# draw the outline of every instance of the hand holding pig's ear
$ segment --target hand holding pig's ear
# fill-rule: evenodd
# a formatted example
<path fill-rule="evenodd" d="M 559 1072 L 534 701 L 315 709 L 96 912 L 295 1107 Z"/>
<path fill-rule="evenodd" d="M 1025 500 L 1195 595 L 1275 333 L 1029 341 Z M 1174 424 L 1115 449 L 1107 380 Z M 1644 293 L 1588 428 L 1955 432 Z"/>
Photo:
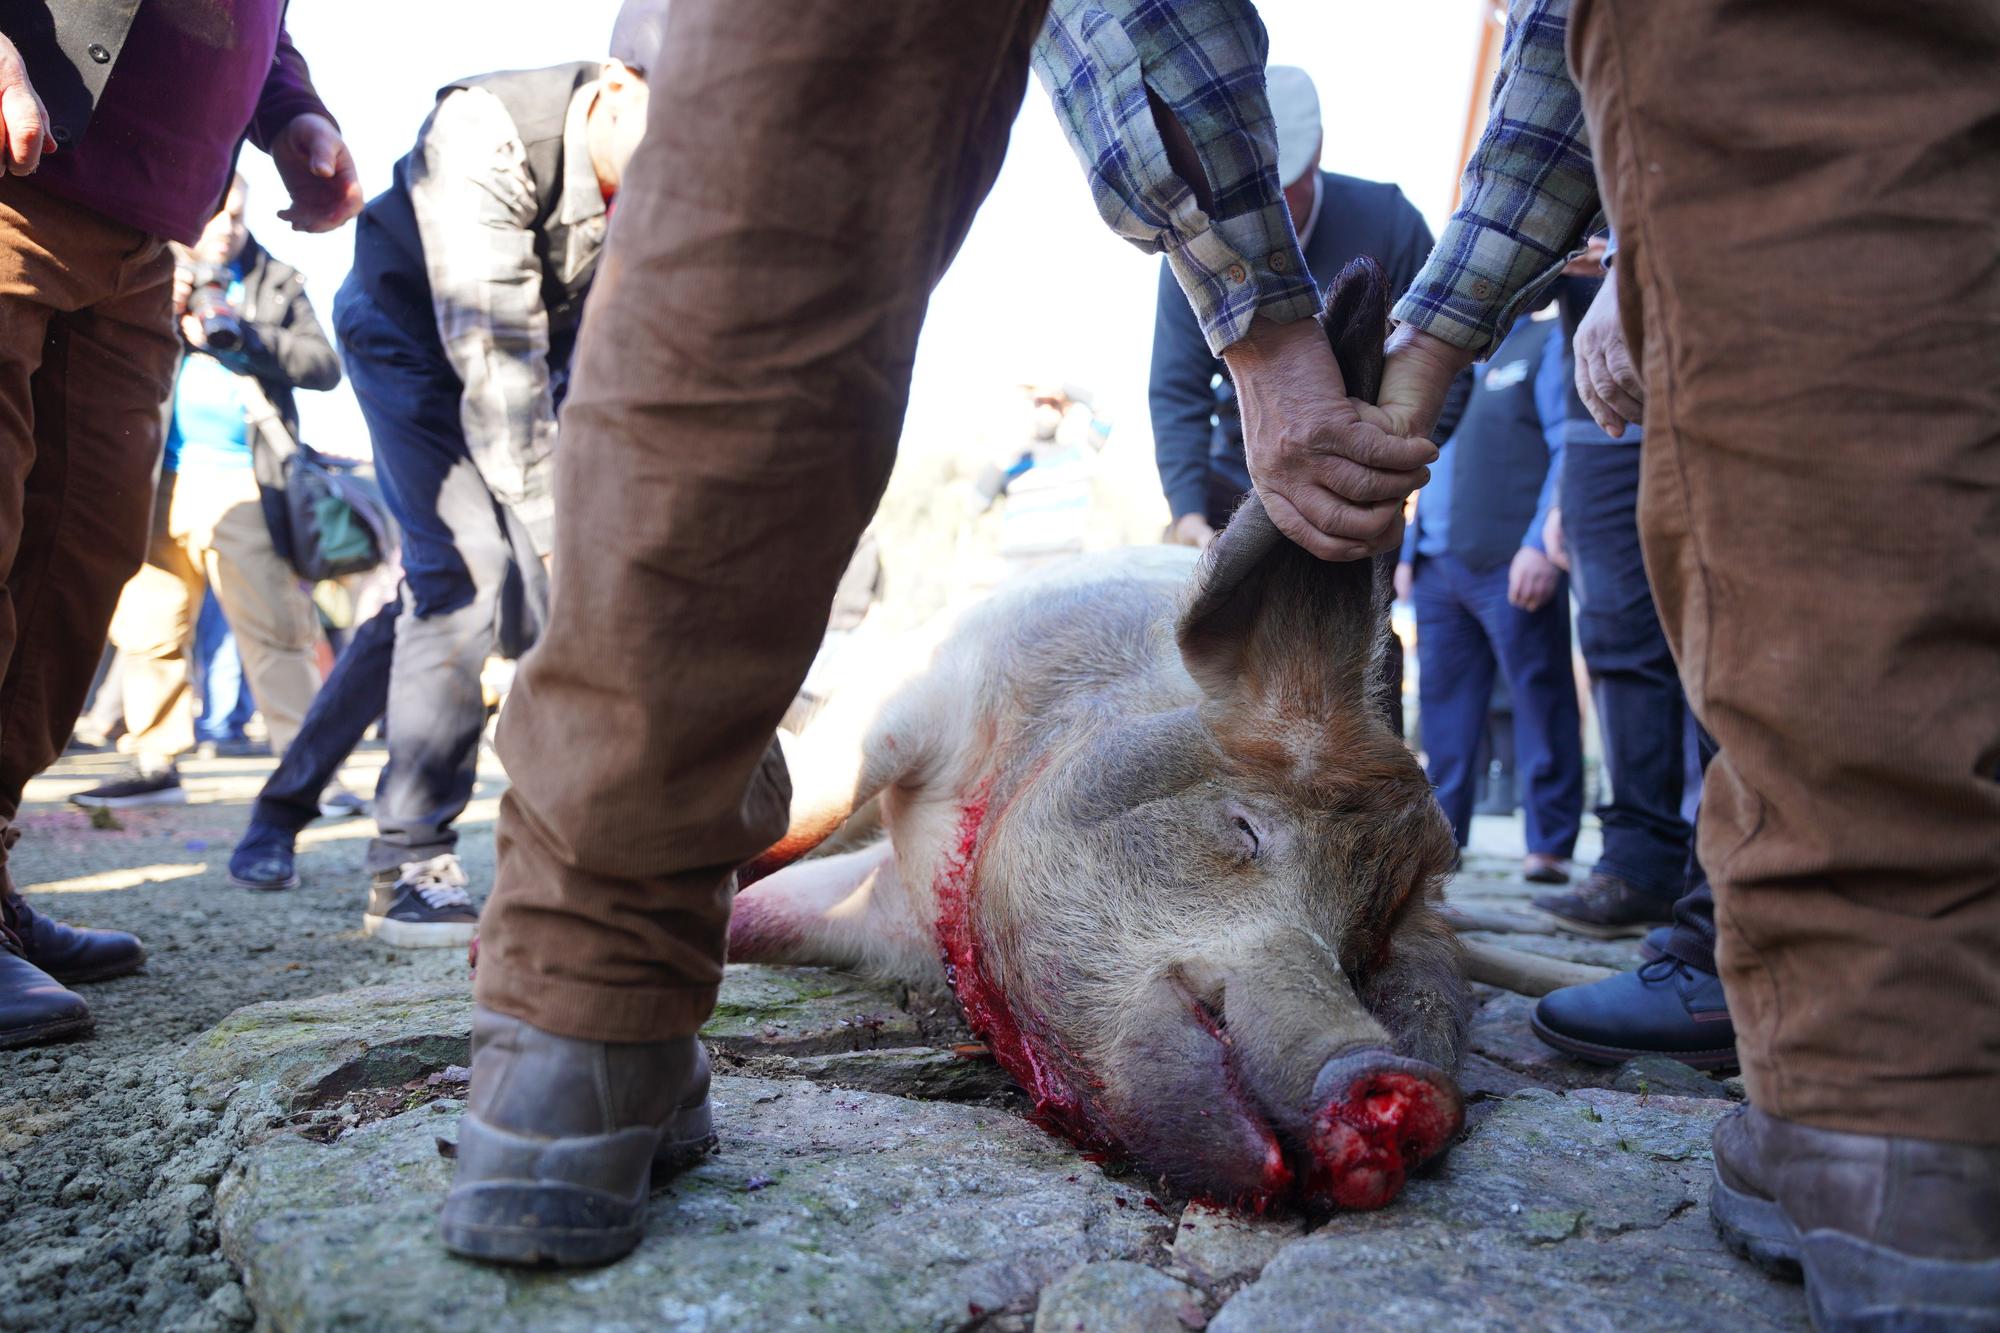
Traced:
<path fill-rule="evenodd" d="M 1401 540 L 1404 497 L 1424 483 L 1438 451 L 1427 438 L 1400 438 L 1365 420 L 1347 391 L 1326 335 L 1316 320 L 1303 319 L 1280 325 L 1258 319 L 1247 337 L 1223 351 L 1239 396 L 1250 475 L 1272 521 L 1285 536 L 1324 560 L 1353 560 L 1393 548 Z"/>
<path fill-rule="evenodd" d="M 1428 437 L 1442 409 L 1454 378 L 1475 359 L 1467 352 L 1406 324 L 1398 326 L 1388 339 L 1382 385 L 1374 406 L 1362 408 L 1362 417 L 1392 435 L 1414 440 Z"/>

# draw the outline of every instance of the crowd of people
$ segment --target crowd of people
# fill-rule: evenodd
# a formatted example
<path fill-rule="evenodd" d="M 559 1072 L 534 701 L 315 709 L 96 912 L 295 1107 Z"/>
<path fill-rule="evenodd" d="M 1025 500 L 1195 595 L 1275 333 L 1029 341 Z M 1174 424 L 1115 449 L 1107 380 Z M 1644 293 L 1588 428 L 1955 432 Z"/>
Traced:
<path fill-rule="evenodd" d="M 24 785 L 62 751 L 110 640 L 134 773 L 77 798 L 88 805 L 175 800 L 192 727 L 199 614 L 213 593 L 280 759 L 229 866 L 239 886 L 289 889 L 299 829 L 340 800 L 336 771 L 372 724 L 387 730 L 363 929 L 394 945 L 480 944 L 470 1095 L 442 1230 L 453 1251 L 509 1263 L 607 1259 L 636 1243 L 653 1157 L 706 1135 L 708 1070 L 696 1033 L 715 1003 L 736 869 L 785 831 L 787 783 L 772 733 L 805 679 L 840 578 L 888 479 L 925 303 L 995 176 L 1032 67 L 1048 91 L 1110 226 L 1164 256 L 1150 393 L 1173 540 L 1204 546 L 1251 489 L 1283 533 L 1322 559 L 1387 561 L 1416 614 L 1421 744 L 1442 809 L 1465 847 L 1496 679 L 1507 686 L 1536 904 L 1571 931 L 1644 937 L 1638 970 L 1543 998 L 1533 1028 L 1550 1045 L 1598 1061 L 1652 1052 L 1744 1073 L 1750 1101 L 1717 1127 L 1711 1212 L 1733 1246 L 1801 1270 L 1822 1327 L 1990 1327 L 2000 1293 L 2000 834 L 1999 347 L 2000 17 L 1977 1 L 1817 10 L 1513 0 L 1489 122 L 1441 238 L 1393 187 L 1324 171 L 1317 97 L 1302 70 L 1265 67 L 1265 34 L 1249 2 L 874 6 L 627 0 L 602 57 L 447 83 L 385 191 L 364 205 L 351 158 L 271 0 L 233 0 L 225 39 L 141 4 L 78 4 L 73 22 L 0 21 L 0 573 L 0 848 L 12 848 Z M 329 509 L 298 505 L 296 394 L 344 374 L 359 398 L 401 553 L 397 598 L 358 626 L 322 683 L 307 554 L 341 539 Z M 0 946 L 0 1046 L 79 1035 L 92 1021 L 75 985 L 139 968 L 136 935 L 70 927 L 37 912 L 7 878 Z M 332 309 L 337 359 L 294 273 L 247 234 L 234 157 L 244 139 L 273 156 L 301 230 L 356 226 L 355 264 Z M 1399 296 L 1379 401 L 1351 400 L 1315 321 L 1319 284 L 1358 254 L 1378 258 Z M 509 773 L 492 894 L 480 905 L 454 852 L 488 710 L 480 669 L 492 653 L 524 658 L 497 737 Z M 1574 883 L 1584 789 L 1570 600 L 1605 752 L 1604 854 Z M 787 257 L 769 254 L 768 199 L 786 200 Z"/>

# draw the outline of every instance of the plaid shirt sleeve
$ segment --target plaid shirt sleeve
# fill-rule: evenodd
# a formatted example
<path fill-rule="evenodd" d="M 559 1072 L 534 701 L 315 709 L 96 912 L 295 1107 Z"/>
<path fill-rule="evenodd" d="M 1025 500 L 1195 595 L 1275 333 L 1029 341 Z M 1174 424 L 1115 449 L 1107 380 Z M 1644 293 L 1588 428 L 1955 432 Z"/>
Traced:
<path fill-rule="evenodd" d="M 1580 96 L 1566 68 L 1565 37 L 1570 0 L 1512 0 L 1488 125 L 1466 168 L 1461 187 L 1462 204 L 1450 219 L 1427 264 L 1393 312 L 1396 319 L 1483 356 L 1497 345 L 1521 311 L 1530 307 L 1581 242 L 1600 208 Z"/>
<path fill-rule="evenodd" d="M 547 358 L 550 331 L 541 293 L 542 269 L 534 247 L 535 193 L 518 130 L 497 99 L 482 89 L 461 89 L 440 100 L 422 131 L 409 185 L 445 356 L 462 381 L 461 423 L 472 460 L 489 489 L 522 520 L 540 554 L 553 549 L 552 463 L 556 423 Z"/>
<path fill-rule="evenodd" d="M 1148 253 L 1164 251 L 1214 353 L 1241 339 L 1256 315 L 1282 323 L 1316 313 L 1318 295 L 1305 265 L 1277 179 L 1275 130 L 1264 88 L 1267 34 L 1249 0 L 1055 0 L 1032 61 L 1089 179 L 1098 209 L 1112 229 Z M 1207 177 L 1213 205 L 1207 212 L 1171 166 L 1149 104 L 1148 90 L 1191 140 Z"/>

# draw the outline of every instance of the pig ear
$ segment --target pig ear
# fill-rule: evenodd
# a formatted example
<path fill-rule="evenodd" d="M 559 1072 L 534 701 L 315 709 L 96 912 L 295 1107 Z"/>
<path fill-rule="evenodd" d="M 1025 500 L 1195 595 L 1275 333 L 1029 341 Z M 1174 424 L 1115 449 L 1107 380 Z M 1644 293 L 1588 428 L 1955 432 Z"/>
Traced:
<path fill-rule="evenodd" d="M 1258 673 L 1253 654 L 1293 656 L 1307 671 L 1317 661 L 1329 686 L 1359 685 L 1348 676 L 1365 675 L 1378 634 L 1379 599 L 1374 562 L 1321 563 L 1279 533 L 1254 491 L 1204 554 L 1176 631 L 1184 664 L 1208 697 L 1227 698 Z M 1387 285 L 1379 264 L 1365 256 L 1350 262 L 1333 282 L 1319 320 L 1333 348 L 1348 394 L 1372 401 L 1380 391 L 1387 326 Z M 1280 640 L 1310 625 L 1335 634 L 1332 641 L 1284 643 Z"/>

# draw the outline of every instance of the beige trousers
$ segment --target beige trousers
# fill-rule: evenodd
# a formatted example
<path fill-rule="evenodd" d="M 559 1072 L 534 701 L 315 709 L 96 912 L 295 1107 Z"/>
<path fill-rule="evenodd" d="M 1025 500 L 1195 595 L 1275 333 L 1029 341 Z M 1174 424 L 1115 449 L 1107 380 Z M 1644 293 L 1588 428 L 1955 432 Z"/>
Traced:
<path fill-rule="evenodd" d="M 193 703 L 188 660 L 203 595 L 211 585 L 237 639 L 246 681 L 268 726 L 273 749 L 282 754 L 296 735 L 321 679 L 315 655 L 317 624 L 309 593 L 272 544 L 253 475 L 247 469 L 235 473 L 203 472 L 162 478 L 153 542 L 145 565 L 124 587 L 111 628 L 111 642 L 124 654 L 123 693 L 128 734 L 121 746 L 150 768 L 162 766 L 193 746 Z"/>

